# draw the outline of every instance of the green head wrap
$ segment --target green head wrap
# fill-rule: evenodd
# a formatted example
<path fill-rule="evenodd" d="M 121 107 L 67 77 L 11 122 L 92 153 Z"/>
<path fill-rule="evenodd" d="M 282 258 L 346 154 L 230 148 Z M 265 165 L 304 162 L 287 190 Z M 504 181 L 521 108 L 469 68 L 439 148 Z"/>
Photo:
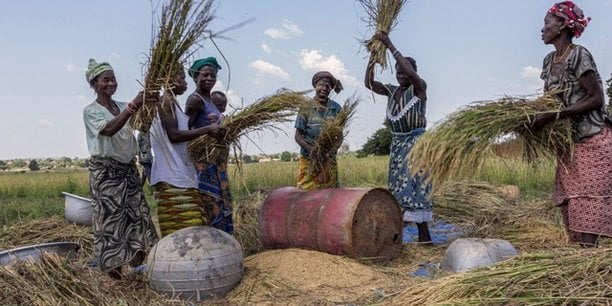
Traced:
<path fill-rule="evenodd" d="M 207 66 L 212 66 L 216 71 L 221 70 L 222 67 L 219 65 L 215 57 L 206 57 L 208 58 L 200 59 L 196 60 L 190 67 L 188 72 L 189 76 L 195 80 L 196 75 L 202 67 Z"/>
<path fill-rule="evenodd" d="M 85 74 L 86 79 L 88 83 L 91 83 L 91 81 L 102 73 L 106 71 L 113 71 L 113 69 L 110 65 L 110 64 L 106 62 L 98 63 L 93 59 L 90 58 L 89 61 L 88 68 Z"/>

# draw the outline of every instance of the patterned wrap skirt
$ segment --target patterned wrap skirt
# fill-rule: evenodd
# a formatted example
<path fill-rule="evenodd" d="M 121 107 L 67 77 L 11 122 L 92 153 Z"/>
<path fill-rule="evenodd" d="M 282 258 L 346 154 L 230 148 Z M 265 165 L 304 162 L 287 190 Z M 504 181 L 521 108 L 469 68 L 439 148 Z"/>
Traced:
<path fill-rule="evenodd" d="M 299 161 L 299 167 L 297 187 L 304 190 L 315 190 L 329 188 L 339 188 L 338 169 L 337 162 L 334 161 L 333 165 L 330 166 L 326 174 L 316 176 L 309 172 L 309 160 L 301 155 Z"/>
<path fill-rule="evenodd" d="M 158 203 L 157 209 L 158 219 L 162 237 L 163 237 L 173 232 L 187 227 L 208 225 L 210 220 L 211 210 L 209 206 L 205 207 L 203 199 L 199 190 L 194 188 L 180 188 L 161 181 L 153 186 L 155 197 Z"/>
<path fill-rule="evenodd" d="M 607 126 L 599 133 L 583 141 L 576 143 L 574 147 L 573 157 L 569 155 L 559 156 L 557 164 L 555 186 L 553 197 L 554 203 L 560 207 L 563 218 L 569 237 L 570 242 L 581 242 L 581 233 L 594 234 L 607 237 L 612 237 L 612 126 Z"/>
<path fill-rule="evenodd" d="M 393 132 L 390 153 L 390 157 L 388 177 L 388 188 L 398 201 L 403 211 L 403 218 L 405 222 L 415 222 L 419 223 L 432 221 L 433 217 L 432 210 L 433 206 L 431 193 L 432 189 L 431 183 L 424 179 L 424 172 L 419 170 L 419 174 L 412 176 L 408 156 L 411 149 L 417 140 L 426 130 L 422 128 L 417 128 L 407 133 Z"/>
<path fill-rule="evenodd" d="M 148 251 L 158 240 L 158 235 L 151 219 L 149 208 L 139 181 L 137 170 L 134 162 L 127 164 L 108 158 L 91 157 L 89 167 L 89 178 L 90 188 L 93 204 L 93 228 L 95 256 L 102 271 L 106 272 L 127 264 L 134 266 L 140 265 L 145 258 Z"/>
<path fill-rule="evenodd" d="M 232 198 L 225 164 L 218 164 L 203 162 L 197 162 L 197 173 L 198 187 L 202 193 L 202 198 L 204 202 L 204 207 L 209 207 L 212 211 L 209 225 L 213 227 L 224 231 L 232 235 L 234 230 L 232 215 Z"/>

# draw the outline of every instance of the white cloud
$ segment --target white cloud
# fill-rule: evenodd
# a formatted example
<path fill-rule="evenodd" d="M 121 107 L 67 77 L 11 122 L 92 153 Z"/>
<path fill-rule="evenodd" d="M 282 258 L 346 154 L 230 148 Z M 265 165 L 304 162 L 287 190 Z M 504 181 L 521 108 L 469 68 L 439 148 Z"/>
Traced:
<path fill-rule="evenodd" d="M 295 37 L 300 36 L 303 32 L 299 27 L 288 19 L 284 19 L 281 25 L 281 28 L 270 28 L 266 29 L 264 33 L 268 36 L 274 39 L 289 39 Z"/>
<path fill-rule="evenodd" d="M 271 53 L 271 51 L 270 47 L 266 44 L 265 43 L 261 45 L 261 49 L 265 52 L 267 53 Z"/>
<path fill-rule="evenodd" d="M 80 69 L 71 62 L 66 64 L 66 70 L 69 72 L 81 72 L 82 70 Z"/>
<path fill-rule="evenodd" d="M 525 93 L 530 94 L 534 92 L 541 92 L 543 87 L 543 82 L 540 78 L 541 68 L 530 66 L 526 66 L 522 68 L 521 77 L 524 81 L 519 84 L 515 84 L 516 87 L 515 90 Z"/>
<path fill-rule="evenodd" d="M 76 98 L 80 101 L 84 101 L 88 98 L 86 96 L 82 95 L 77 95 Z"/>
<path fill-rule="evenodd" d="M 47 119 L 39 119 L 38 121 L 39 125 L 40 125 L 46 128 L 54 128 L 55 126 L 55 124 L 51 121 Z"/>
<path fill-rule="evenodd" d="M 290 79 L 290 75 L 282 69 L 282 68 L 268 62 L 261 60 L 256 60 L 250 64 L 251 67 L 262 73 L 268 74 L 281 78 L 285 80 L 289 80 Z"/>
<path fill-rule="evenodd" d="M 110 60 L 117 59 L 121 58 L 120 57 L 119 53 L 115 52 L 112 52 L 109 57 Z"/>
<path fill-rule="evenodd" d="M 299 61 L 302 68 L 307 71 L 316 71 L 325 70 L 330 72 L 342 82 L 346 84 L 357 85 L 358 83 L 355 77 L 350 75 L 345 67 L 343 62 L 341 61 L 333 54 L 327 57 L 324 57 L 319 50 L 302 50 L 300 53 L 300 59 Z"/>
<path fill-rule="evenodd" d="M 541 70 L 542 69 L 531 66 L 527 66 L 522 68 L 522 72 L 521 75 L 523 79 L 535 79 L 539 80 L 540 78 Z"/>

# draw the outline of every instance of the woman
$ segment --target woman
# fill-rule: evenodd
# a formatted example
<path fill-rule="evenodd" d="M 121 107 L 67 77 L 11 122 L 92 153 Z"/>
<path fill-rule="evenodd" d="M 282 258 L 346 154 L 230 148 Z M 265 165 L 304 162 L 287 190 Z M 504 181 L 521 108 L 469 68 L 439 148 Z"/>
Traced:
<path fill-rule="evenodd" d="M 409 162 L 407 157 L 412 147 L 420 136 L 425 132 L 426 122 L 425 112 L 427 99 L 426 92 L 426 83 L 418 74 L 415 60 L 409 57 L 403 57 L 393 44 L 386 33 L 376 33 L 372 39 L 379 39 L 391 52 L 395 60 L 396 78 L 399 85 L 383 84 L 374 80 L 374 61 L 371 57 L 365 73 L 365 87 L 380 95 L 388 96 L 386 118 L 392 132 L 388 181 L 389 189 L 394 195 L 402 207 L 404 222 L 416 222 L 418 230 L 418 242 L 430 243 L 431 239 L 427 223 L 432 221 L 432 209 L 431 184 L 426 182 L 421 174 L 412 176 Z"/>
<path fill-rule="evenodd" d="M 148 206 L 140 184 L 134 156 L 138 153 L 138 147 L 132 129 L 126 124 L 131 115 L 143 104 L 143 98 L 141 93 L 131 103 L 117 102 L 112 97 L 118 87 L 112 67 L 107 63 L 98 63 L 90 58 L 86 79 L 97 95 L 96 100 L 84 108 L 83 117 L 86 129 L 86 139 L 90 155 L 89 180 L 93 206 L 93 218 L 94 252 L 100 268 L 114 278 L 120 278 L 122 265 L 138 266 L 142 263 L 149 248 L 159 239 L 151 219 Z"/>
<path fill-rule="evenodd" d="M 204 201 L 209 205 L 213 207 L 212 218 L 210 225 L 231 234 L 233 233 L 232 208 L 232 202 L 227 173 L 226 169 L 227 165 L 227 161 L 215 163 L 204 161 L 197 161 L 197 175 L 199 188 L 204 194 Z M 193 79 L 196 85 L 196 90 L 187 99 L 185 112 L 189 117 L 189 128 L 201 128 L 212 124 L 216 124 L 221 116 L 220 112 L 211 100 L 211 91 L 216 83 L 217 77 L 217 73 L 221 68 L 214 56 L 202 59 L 196 60 L 189 69 L 189 74 Z"/>
<path fill-rule="evenodd" d="M 341 106 L 336 102 L 328 97 L 333 89 L 338 94 L 343 88 L 342 83 L 329 72 L 325 71 L 319 71 L 312 77 L 312 85 L 315 90 L 315 95 L 312 107 L 300 111 L 296 119 L 295 126 L 296 130 L 294 138 L 300 147 L 299 169 L 297 187 L 302 189 L 313 190 L 327 188 L 335 188 L 339 187 L 337 164 L 335 159 L 337 151 L 342 142 L 341 138 L 333 152 L 329 152 L 333 157 L 334 161 L 330 168 L 328 173 L 322 173 L 315 176 L 308 172 L 309 166 L 309 157 L 314 147 L 315 142 L 321 131 L 321 123 L 326 119 L 331 118 L 335 118 L 341 110 Z"/>
<path fill-rule="evenodd" d="M 544 81 L 545 91 L 560 90 L 559 97 L 565 107 L 560 112 L 539 114 L 534 120 L 533 128 L 538 129 L 548 123 L 558 119 L 569 118 L 573 124 L 576 141 L 573 154 L 562 155 L 558 157 L 553 201 L 561 210 L 569 236 L 570 242 L 578 242 L 584 247 L 592 247 L 597 245 L 598 237 L 612 237 L 612 130 L 604 101 L 603 85 L 592 56 L 586 48 L 572 43 L 573 38 L 581 35 L 591 18 L 585 18 L 582 10 L 570 1 L 564 1 L 553 5 L 546 14 L 541 32 L 543 42 L 554 46 L 556 50 L 545 56 L 541 77 Z"/>
<path fill-rule="evenodd" d="M 194 164 L 190 159 L 187 147 L 187 142 L 205 134 L 217 137 L 223 130 L 216 123 L 189 131 L 188 125 L 189 117 L 184 114 L 178 103 L 176 96 L 183 94 L 187 89 L 184 71 L 181 67 L 176 73 L 172 83 L 161 97 L 161 102 L 158 106 L 158 113 L 152 124 L 150 131 L 151 146 L 155 157 L 153 161 L 150 182 L 153 187 L 158 204 L 157 210 L 161 234 L 165 236 L 177 230 L 191 226 L 208 225 L 212 208 L 211 206 L 206 206 L 198 189 Z"/>

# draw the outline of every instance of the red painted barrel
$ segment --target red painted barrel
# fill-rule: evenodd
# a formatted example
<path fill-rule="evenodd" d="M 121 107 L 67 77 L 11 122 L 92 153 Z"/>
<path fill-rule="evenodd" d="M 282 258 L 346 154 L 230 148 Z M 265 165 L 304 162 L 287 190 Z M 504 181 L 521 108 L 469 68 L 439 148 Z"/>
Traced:
<path fill-rule="evenodd" d="M 260 216 L 261 241 L 265 248 L 304 248 L 356 258 L 369 258 L 375 260 L 389 260 L 399 255 L 402 239 L 402 218 L 400 206 L 392 194 L 385 189 L 377 188 L 372 189 L 350 188 L 324 189 L 311 191 L 303 190 L 293 187 L 284 187 L 273 191 L 265 199 Z"/>

